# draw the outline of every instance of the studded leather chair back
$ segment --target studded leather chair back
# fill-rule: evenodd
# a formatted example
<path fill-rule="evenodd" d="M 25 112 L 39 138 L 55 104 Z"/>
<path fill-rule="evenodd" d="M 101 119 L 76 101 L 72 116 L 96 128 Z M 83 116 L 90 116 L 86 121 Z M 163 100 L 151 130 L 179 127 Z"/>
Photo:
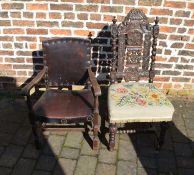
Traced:
<path fill-rule="evenodd" d="M 120 79 L 124 78 L 126 82 L 131 81 L 138 81 L 142 77 L 148 77 L 151 83 L 153 80 L 154 74 L 154 70 L 153 68 L 155 59 L 156 51 L 157 37 L 159 33 L 158 18 L 155 21 L 155 26 L 150 25 L 146 16 L 141 10 L 137 9 L 132 9 L 125 18 L 123 22 L 118 25 L 116 23 L 116 19 L 113 19 L 113 24 L 111 27 L 111 31 L 113 38 L 113 54 L 112 71 L 111 75 L 112 81 L 116 81 L 116 79 Z M 152 55 L 150 57 L 151 51 L 152 51 Z M 152 45 L 152 49 L 151 48 Z"/>
<path fill-rule="evenodd" d="M 61 38 L 57 39 L 53 39 L 45 41 L 43 41 L 44 64 L 47 68 L 45 78 L 45 82 L 47 87 L 56 86 L 70 86 L 75 84 L 79 85 L 80 84 L 85 84 L 86 80 L 85 76 L 86 78 L 87 69 L 90 63 L 90 40 L 85 39 L 69 38 Z"/>

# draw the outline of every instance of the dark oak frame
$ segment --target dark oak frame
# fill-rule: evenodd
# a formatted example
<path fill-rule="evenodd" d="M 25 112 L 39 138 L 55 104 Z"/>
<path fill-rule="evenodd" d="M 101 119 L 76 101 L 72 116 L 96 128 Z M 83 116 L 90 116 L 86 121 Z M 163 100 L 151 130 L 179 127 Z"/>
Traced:
<path fill-rule="evenodd" d="M 101 94 L 101 90 L 99 85 L 94 74 L 91 69 L 91 65 L 90 62 L 86 68 L 87 76 L 88 77 L 86 81 L 83 85 L 88 89 L 92 91 L 94 98 L 93 111 L 93 115 L 88 117 L 82 121 L 74 121 L 63 119 L 64 118 L 57 120 L 53 121 L 58 124 L 53 124 L 49 122 L 47 123 L 43 123 L 37 120 L 36 116 L 33 114 L 32 109 L 33 108 L 32 101 L 30 93 L 31 89 L 39 84 L 40 81 L 44 79 L 44 87 L 46 87 L 46 90 L 52 87 L 54 85 L 50 84 L 49 85 L 48 76 L 48 70 L 49 68 L 46 61 L 47 53 L 44 52 L 44 66 L 42 70 L 24 87 L 22 88 L 21 93 L 25 97 L 29 111 L 29 119 L 32 127 L 32 131 L 34 136 L 35 145 L 38 150 L 41 146 L 40 139 L 37 131 L 39 128 L 43 130 L 51 130 L 64 131 L 75 130 L 75 131 L 79 130 L 83 131 L 87 129 L 86 128 L 85 125 L 89 122 L 93 124 L 93 149 L 97 149 L 98 147 L 99 142 L 98 138 L 99 126 L 99 108 L 98 110 L 99 105 L 98 98 Z M 58 39 L 53 39 L 46 41 L 43 42 L 43 52 L 44 50 L 44 44 L 55 42 L 62 42 L 65 40 L 68 42 L 74 42 L 75 38 L 60 38 Z M 64 86 L 69 88 L 70 89 L 73 84 L 69 84 L 65 83 L 64 84 L 58 83 L 60 84 L 55 84 L 54 86 L 60 89 Z M 79 122 L 83 122 L 85 124 L 84 127 L 73 127 L 66 125 L 72 123 L 79 124 Z M 79 42 L 83 44 L 86 40 L 87 39 L 77 39 L 76 43 L 77 42 Z M 87 43 L 89 43 L 88 48 L 90 52 L 91 47 L 90 42 L 92 40 L 87 40 Z M 91 55 L 92 54 L 87 54 L 88 59 L 90 59 Z"/>
<path fill-rule="evenodd" d="M 110 76 L 111 80 L 111 84 L 115 83 L 119 83 L 123 78 L 126 82 L 131 81 L 139 81 L 142 77 L 148 78 L 149 83 L 153 83 L 153 80 L 155 76 L 155 71 L 154 69 L 156 57 L 156 52 L 157 40 L 159 33 L 159 18 L 156 16 L 155 23 L 153 26 L 149 24 L 148 20 L 142 10 L 136 9 L 132 9 L 127 15 L 122 23 L 118 25 L 116 23 L 117 21 L 115 17 L 113 19 L 113 24 L 111 25 L 112 45 L 112 50 L 113 54 L 111 66 L 111 71 Z M 111 152 L 114 148 L 115 144 L 115 133 L 123 133 L 146 132 L 150 132 L 156 134 L 157 138 L 156 147 L 158 150 L 163 144 L 168 122 L 153 122 L 160 125 L 159 135 L 157 130 L 151 123 L 147 123 L 149 127 L 147 128 L 138 128 L 130 130 L 128 127 L 120 127 L 119 129 L 118 123 L 110 123 L 109 130 L 109 148 Z M 150 54 L 150 48 L 152 48 L 151 53 L 151 57 Z M 126 60 L 125 69 L 124 67 L 124 63 Z M 141 69 L 138 68 L 141 67 Z"/>

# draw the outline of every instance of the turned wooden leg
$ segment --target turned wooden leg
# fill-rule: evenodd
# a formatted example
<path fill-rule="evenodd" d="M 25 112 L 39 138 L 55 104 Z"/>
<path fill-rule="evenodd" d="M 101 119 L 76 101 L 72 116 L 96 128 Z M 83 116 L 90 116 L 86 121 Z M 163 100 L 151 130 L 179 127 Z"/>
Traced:
<path fill-rule="evenodd" d="M 111 123 L 109 129 L 109 150 L 112 151 L 114 150 L 115 142 L 115 137 L 117 129 L 116 125 Z"/>
<path fill-rule="evenodd" d="M 164 143 L 165 136 L 167 129 L 167 122 L 162 122 L 160 125 L 160 130 L 159 141 L 158 139 L 159 143 L 159 150 L 161 148 Z"/>
<path fill-rule="evenodd" d="M 39 149 L 41 148 L 41 144 L 37 133 L 37 126 L 35 122 L 33 114 L 30 112 L 29 115 L 29 119 L 32 127 L 32 131 L 34 136 L 34 140 L 36 148 Z"/>
<path fill-rule="evenodd" d="M 93 148 L 94 150 L 98 149 L 99 141 L 98 137 L 99 127 L 99 114 L 97 113 L 94 114 L 93 125 Z"/>

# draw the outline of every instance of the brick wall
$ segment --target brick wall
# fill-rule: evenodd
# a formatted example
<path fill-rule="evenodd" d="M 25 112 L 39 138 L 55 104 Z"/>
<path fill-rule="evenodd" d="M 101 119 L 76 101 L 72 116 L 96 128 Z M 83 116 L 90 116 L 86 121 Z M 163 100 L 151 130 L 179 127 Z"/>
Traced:
<path fill-rule="evenodd" d="M 42 68 L 42 62 L 41 41 L 53 37 L 73 36 L 74 37 L 86 37 L 91 31 L 93 35 L 93 52 L 92 57 L 94 70 L 97 70 L 97 75 L 101 83 L 107 83 L 106 76 L 109 69 L 109 61 L 111 57 L 110 36 L 109 27 L 113 16 L 117 16 L 118 22 L 122 21 L 125 16 L 128 12 L 133 7 L 142 9 L 149 18 L 152 24 L 156 15 L 160 18 L 160 34 L 158 42 L 158 46 L 156 66 L 157 74 L 155 78 L 155 82 L 160 88 L 169 89 L 191 89 L 194 82 L 194 3 L 192 0 L 31 0 L 13 1 L 0 1 L 0 8 L 0 77 L 1 87 L 10 86 L 11 83 L 19 86 L 23 83 L 36 72 Z"/>

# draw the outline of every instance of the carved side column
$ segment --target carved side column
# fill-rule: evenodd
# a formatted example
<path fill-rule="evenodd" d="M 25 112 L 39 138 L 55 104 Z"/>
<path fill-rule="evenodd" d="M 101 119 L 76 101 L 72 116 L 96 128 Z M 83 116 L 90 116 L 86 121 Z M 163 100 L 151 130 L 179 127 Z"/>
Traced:
<path fill-rule="evenodd" d="M 155 63 L 156 52 L 157 40 L 159 33 L 159 27 L 158 22 L 159 24 L 159 19 L 157 16 L 155 20 L 155 25 L 153 27 L 153 41 L 152 48 L 151 63 L 150 69 L 149 82 L 152 83 L 153 83 L 153 79 L 155 75 L 154 71 Z"/>
<path fill-rule="evenodd" d="M 116 44 L 118 31 L 117 30 L 117 26 L 116 21 L 117 23 L 117 19 L 114 17 L 112 21 L 113 21 L 113 23 L 111 27 L 112 42 L 112 46 L 113 56 L 111 62 L 111 68 L 112 66 L 111 71 L 111 76 L 110 74 L 111 78 L 111 83 L 114 83 L 116 80 L 116 70 L 117 56 L 117 52 L 116 50 L 117 48 Z"/>

